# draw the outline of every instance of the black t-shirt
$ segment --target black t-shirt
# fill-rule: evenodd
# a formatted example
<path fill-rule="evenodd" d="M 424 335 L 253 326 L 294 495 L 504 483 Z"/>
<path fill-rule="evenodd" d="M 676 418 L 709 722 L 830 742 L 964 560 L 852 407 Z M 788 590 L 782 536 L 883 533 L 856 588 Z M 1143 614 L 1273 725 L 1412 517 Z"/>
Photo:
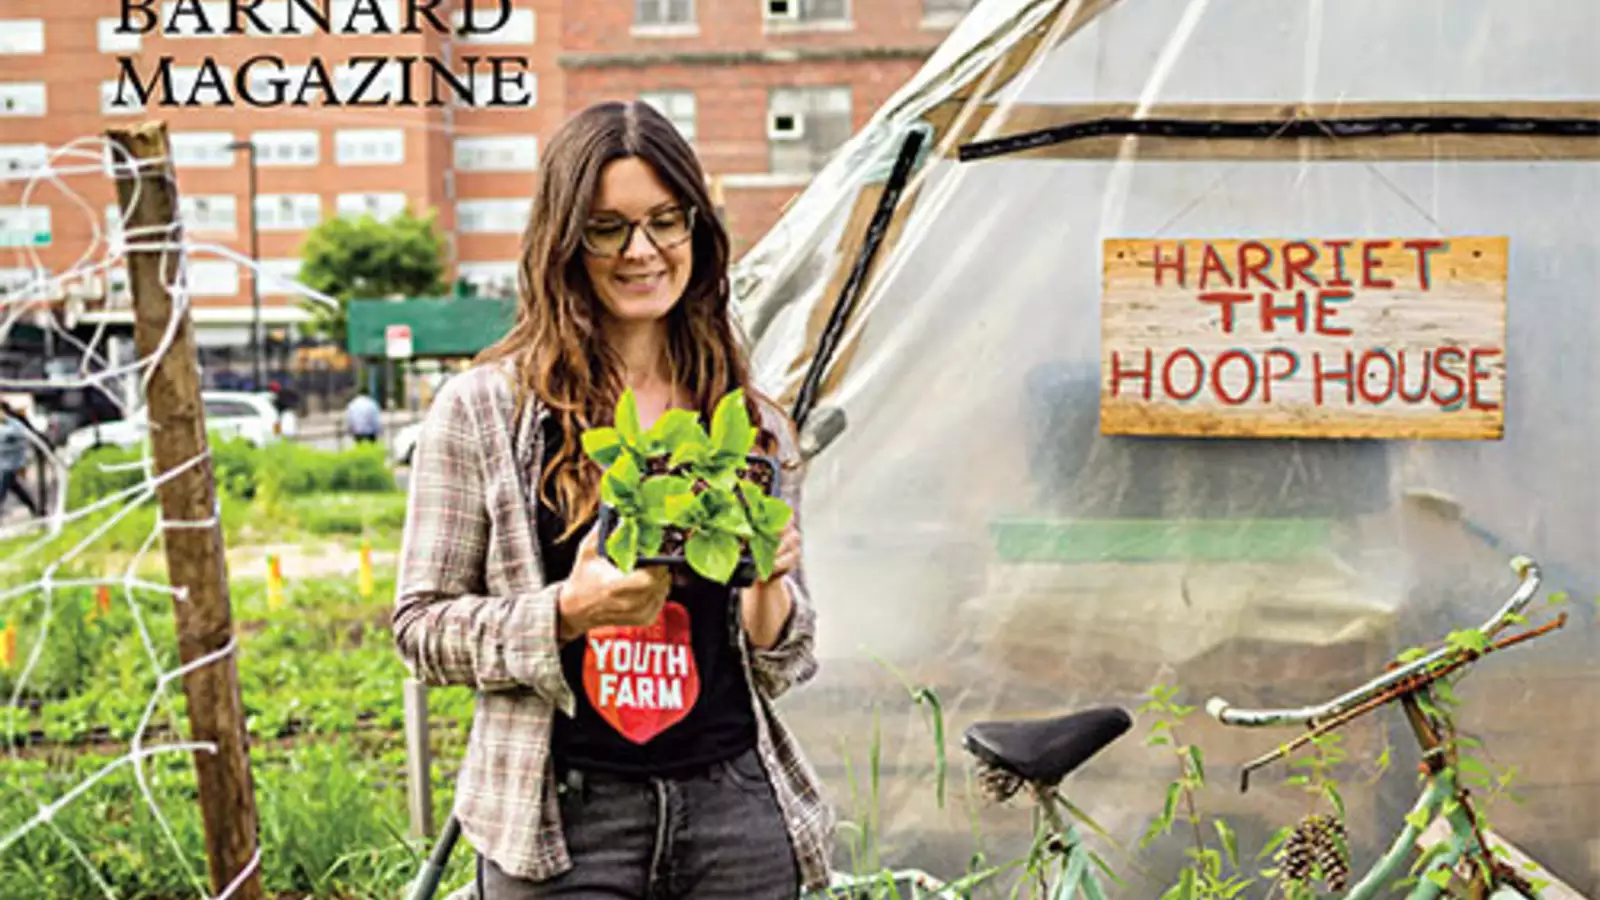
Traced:
<path fill-rule="evenodd" d="M 737 756 L 756 744 L 756 726 L 749 687 L 736 642 L 739 627 L 737 592 L 689 572 L 687 583 L 674 585 L 659 622 L 647 628 L 599 629 L 570 642 L 560 650 L 564 674 L 576 697 L 575 717 L 555 716 L 551 750 L 559 763 L 577 768 L 626 774 L 664 776 L 690 771 Z M 592 519 L 564 540 L 561 517 L 536 497 L 537 527 L 546 584 L 569 577 L 580 542 L 593 523 Z M 560 446 L 559 423 L 554 415 L 547 418 L 546 448 Z"/>

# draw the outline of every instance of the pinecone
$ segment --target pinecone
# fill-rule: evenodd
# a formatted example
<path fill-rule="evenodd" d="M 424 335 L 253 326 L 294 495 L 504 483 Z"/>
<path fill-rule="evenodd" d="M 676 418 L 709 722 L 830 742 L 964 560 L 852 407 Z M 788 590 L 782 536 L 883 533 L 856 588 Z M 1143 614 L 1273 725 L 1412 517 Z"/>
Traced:
<path fill-rule="evenodd" d="M 1333 817 L 1314 815 L 1303 819 L 1298 823 L 1280 851 L 1285 880 L 1303 883 L 1310 879 L 1315 870 L 1331 891 L 1338 892 L 1345 890 L 1349 874 L 1346 833 L 1343 824 Z"/>
<path fill-rule="evenodd" d="M 1023 785 L 1023 781 L 1020 777 L 980 760 L 977 767 L 977 779 L 981 791 L 993 801 L 997 803 L 1003 803 L 1017 793 Z"/>

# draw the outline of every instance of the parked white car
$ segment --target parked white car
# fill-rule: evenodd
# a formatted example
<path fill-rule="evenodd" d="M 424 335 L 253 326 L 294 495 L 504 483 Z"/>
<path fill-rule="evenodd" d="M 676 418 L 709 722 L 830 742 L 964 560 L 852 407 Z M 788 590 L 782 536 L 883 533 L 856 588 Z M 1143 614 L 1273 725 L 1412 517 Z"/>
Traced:
<path fill-rule="evenodd" d="M 208 391 L 202 393 L 207 430 L 212 439 L 239 437 L 258 447 L 280 439 L 295 437 L 298 422 L 294 411 L 278 412 L 271 393 Z M 126 418 L 83 427 L 69 434 L 61 454 L 69 466 L 93 448 L 110 446 L 128 449 L 144 441 L 149 430 L 148 407 L 134 411 Z"/>

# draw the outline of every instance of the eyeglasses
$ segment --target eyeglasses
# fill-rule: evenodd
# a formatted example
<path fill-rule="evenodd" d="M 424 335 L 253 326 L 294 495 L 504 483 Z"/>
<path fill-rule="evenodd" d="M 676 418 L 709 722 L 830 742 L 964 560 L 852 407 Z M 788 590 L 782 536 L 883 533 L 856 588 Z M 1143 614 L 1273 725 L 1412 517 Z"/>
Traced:
<path fill-rule="evenodd" d="M 643 219 L 637 220 L 610 218 L 592 220 L 585 225 L 582 234 L 582 243 L 591 254 L 601 257 L 620 257 L 631 244 L 635 229 L 642 229 L 647 238 L 656 249 L 663 252 L 686 242 L 692 237 L 695 224 L 695 207 L 684 209 L 675 208 L 656 212 Z"/>

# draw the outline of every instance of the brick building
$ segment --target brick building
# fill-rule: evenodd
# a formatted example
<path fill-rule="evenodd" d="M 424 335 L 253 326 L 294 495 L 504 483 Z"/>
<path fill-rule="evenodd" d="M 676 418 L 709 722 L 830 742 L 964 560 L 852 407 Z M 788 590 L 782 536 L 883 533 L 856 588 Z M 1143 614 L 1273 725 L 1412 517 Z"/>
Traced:
<path fill-rule="evenodd" d="M 265 0 L 264 30 L 245 18 L 233 23 L 226 0 L 159 0 L 161 29 L 140 36 L 116 33 L 120 2 L 105 0 L 0 1 L 0 291 L 36 276 L 17 246 L 31 242 L 46 273 L 61 273 L 89 248 L 95 225 L 110 232 L 116 224 L 113 183 L 93 170 L 65 179 L 96 215 L 90 216 L 47 182 L 23 205 L 21 173 L 44 162 L 49 151 L 116 125 L 159 116 L 169 127 L 188 238 L 249 254 L 248 144 L 253 147 L 258 179 L 255 219 L 265 276 L 261 284 L 264 331 L 283 334 L 305 315 L 273 276 L 293 277 L 306 230 L 332 215 L 435 210 L 449 244 L 451 272 L 490 292 L 510 286 L 541 142 L 569 113 L 601 98 L 643 98 L 660 106 L 694 142 L 720 186 L 738 252 L 750 246 L 830 153 L 912 74 L 968 6 L 971 0 L 549 0 L 507 0 L 514 9 L 502 27 L 486 38 L 422 26 L 401 34 L 407 0 Z M 319 60 L 344 97 L 361 77 L 346 61 L 359 55 L 433 60 L 459 74 L 473 55 L 523 59 L 526 105 L 490 106 L 486 89 L 437 104 L 325 107 L 317 91 L 303 92 L 306 105 L 239 102 L 239 92 L 270 100 L 286 80 L 290 97 Z M 246 347 L 252 315 L 249 270 L 214 255 L 194 254 L 189 268 L 202 346 L 214 350 Z M 169 56 L 175 95 L 204 105 L 138 107 L 118 93 L 119 57 L 125 56 L 147 77 Z M 126 321 L 118 296 L 119 272 L 98 286 L 112 297 L 101 318 Z M 216 67 L 234 103 L 204 88 L 206 60 Z M 389 70 L 375 84 L 393 91 L 407 75 Z M 95 165 L 92 158 L 57 157 L 56 167 Z M 328 12 L 329 29 L 304 14 L 305 6 Z M 419 68 L 407 74 L 421 97 L 427 75 Z M 439 4 L 461 23 L 461 0 Z M 477 0 L 478 15 L 495 15 L 497 3 Z M 249 63 L 263 53 L 281 59 L 281 66 Z"/>

